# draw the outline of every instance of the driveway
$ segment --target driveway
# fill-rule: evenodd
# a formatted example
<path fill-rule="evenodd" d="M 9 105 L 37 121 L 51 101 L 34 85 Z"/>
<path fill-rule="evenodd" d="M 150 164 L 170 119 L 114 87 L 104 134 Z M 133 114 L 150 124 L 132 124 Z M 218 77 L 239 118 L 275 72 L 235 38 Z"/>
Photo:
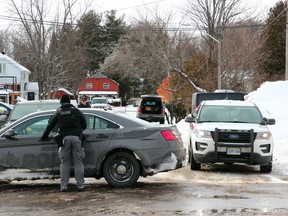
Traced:
<path fill-rule="evenodd" d="M 180 215 L 273 215 L 288 215 L 288 209 L 287 203 L 288 197 L 288 176 L 276 171 L 269 174 L 261 174 L 258 167 L 250 167 L 243 165 L 226 166 L 220 165 L 206 166 L 202 171 L 191 171 L 189 166 L 180 169 L 165 173 L 158 174 L 152 177 L 140 178 L 133 188 L 117 189 L 109 187 L 105 180 L 86 179 L 87 189 L 83 192 L 76 192 L 75 181 L 71 179 L 70 191 L 62 194 L 59 190 L 59 180 L 45 180 L 13 182 L 8 185 L 2 185 L 0 192 L 0 216 L 6 216 L 18 215 L 25 216 L 49 216 L 53 215 L 62 216 L 67 215 L 76 216 L 83 215 L 87 216 L 92 215 L 161 215 L 165 216 Z"/>

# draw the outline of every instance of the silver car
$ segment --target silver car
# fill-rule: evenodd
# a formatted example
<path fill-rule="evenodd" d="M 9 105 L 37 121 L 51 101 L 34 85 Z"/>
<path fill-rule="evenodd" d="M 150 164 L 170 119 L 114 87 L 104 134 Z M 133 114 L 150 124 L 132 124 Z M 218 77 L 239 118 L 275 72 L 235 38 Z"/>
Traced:
<path fill-rule="evenodd" d="M 38 100 L 24 101 L 20 101 L 15 104 L 8 117 L 7 121 L 4 126 L 5 126 L 11 123 L 12 122 L 17 120 L 26 115 L 37 111 L 52 110 L 52 109 L 55 110 L 61 106 L 60 102 L 61 101 L 57 99 L 53 99 L 51 100 Z M 71 100 L 71 103 L 75 106 L 77 107 L 77 103 L 76 100 Z"/>
<path fill-rule="evenodd" d="M 85 169 L 85 177 L 94 177 L 99 180 L 102 176 L 112 186 L 122 188 L 131 186 L 135 184 L 140 176 L 145 176 L 153 175 L 157 173 L 180 168 L 186 156 L 186 150 L 183 146 L 181 135 L 175 125 L 168 126 L 152 124 L 148 122 L 128 115 L 123 113 L 115 113 L 112 111 L 99 110 L 98 109 L 81 109 L 86 118 L 87 124 L 87 129 L 83 132 L 85 138 L 83 141 L 86 156 L 84 161 Z M 49 119 L 56 110 L 51 110 L 32 113 L 8 125 L 0 130 L 0 181 L 18 179 L 27 179 L 27 175 L 23 175 L 23 172 L 35 177 L 35 173 L 42 178 L 59 177 L 59 160 L 57 152 L 57 146 L 52 136 L 56 133 L 57 127 L 50 134 L 49 141 L 39 141 L 42 134 L 45 129 Z M 9 176 L 2 174 L 8 169 L 19 169 L 16 173 L 23 176 Z"/>

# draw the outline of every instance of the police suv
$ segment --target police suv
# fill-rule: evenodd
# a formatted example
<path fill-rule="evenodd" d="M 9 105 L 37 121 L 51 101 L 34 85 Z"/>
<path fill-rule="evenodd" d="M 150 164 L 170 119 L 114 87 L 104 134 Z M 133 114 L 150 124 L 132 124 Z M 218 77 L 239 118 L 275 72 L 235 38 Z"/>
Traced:
<path fill-rule="evenodd" d="M 191 170 L 201 170 L 201 164 L 210 163 L 223 163 L 228 164 L 239 163 L 243 163 L 251 165 L 260 165 L 260 171 L 264 173 L 268 173 L 272 171 L 273 142 L 271 134 L 267 126 L 275 124 L 275 119 L 268 119 L 262 116 L 262 114 L 257 106 L 253 102 L 232 100 L 213 100 L 209 101 L 203 101 L 197 110 L 190 115 L 186 117 L 185 121 L 190 123 L 190 144 L 188 147 Z"/>

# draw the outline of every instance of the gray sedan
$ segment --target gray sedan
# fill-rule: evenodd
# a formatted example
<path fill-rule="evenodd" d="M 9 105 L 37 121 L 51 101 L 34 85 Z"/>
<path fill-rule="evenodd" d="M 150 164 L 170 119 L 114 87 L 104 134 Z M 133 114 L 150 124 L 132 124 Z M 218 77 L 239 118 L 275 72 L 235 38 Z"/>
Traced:
<path fill-rule="evenodd" d="M 157 173 L 176 169 L 182 167 L 182 163 L 185 159 L 186 155 L 186 150 L 183 146 L 181 135 L 175 125 L 158 125 L 121 113 L 117 113 L 110 111 L 91 109 L 82 109 L 87 121 L 87 128 L 84 133 L 83 145 L 85 149 L 85 177 L 93 177 L 97 179 L 103 177 L 111 186 L 120 188 L 129 187 L 135 184 L 140 176 L 146 177 Z M 50 134 L 49 141 L 40 141 L 40 137 L 45 129 L 49 119 L 55 111 L 50 110 L 30 114 L 14 122 L 0 130 L 0 180 L 26 179 L 19 175 L 25 173 L 31 176 L 38 174 L 37 178 L 52 177 L 59 177 L 59 164 L 60 162 L 57 151 L 57 146 L 53 138 L 57 131 L 55 127 Z M 11 169 L 13 170 L 18 169 L 17 175 L 12 178 L 6 171 Z"/>

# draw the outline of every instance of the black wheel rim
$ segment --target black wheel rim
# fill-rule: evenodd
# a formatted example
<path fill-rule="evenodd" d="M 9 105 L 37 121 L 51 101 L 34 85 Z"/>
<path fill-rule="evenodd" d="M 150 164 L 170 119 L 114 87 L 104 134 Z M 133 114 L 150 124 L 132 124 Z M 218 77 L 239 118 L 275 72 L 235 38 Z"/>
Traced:
<path fill-rule="evenodd" d="M 130 160 L 126 158 L 121 157 L 117 157 L 110 163 L 109 170 L 110 175 L 115 181 L 119 182 L 123 182 L 127 181 L 131 179 L 134 173 L 134 167 Z"/>

